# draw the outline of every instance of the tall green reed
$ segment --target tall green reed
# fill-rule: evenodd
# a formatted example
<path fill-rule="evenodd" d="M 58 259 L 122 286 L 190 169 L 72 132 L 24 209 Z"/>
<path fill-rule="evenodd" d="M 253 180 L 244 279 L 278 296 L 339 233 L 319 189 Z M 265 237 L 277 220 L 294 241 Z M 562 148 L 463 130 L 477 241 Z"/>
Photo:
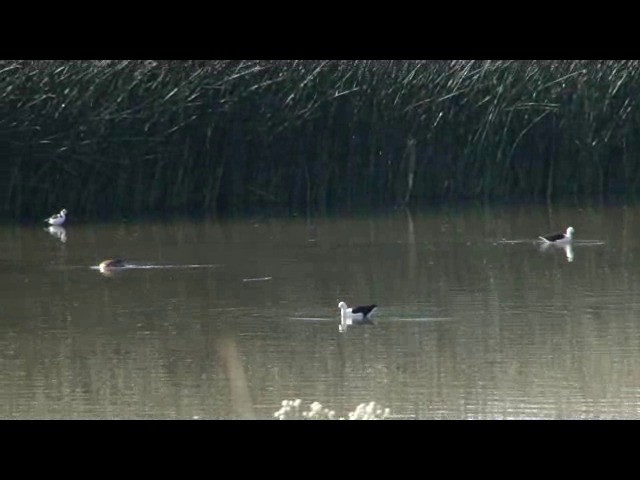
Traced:
<path fill-rule="evenodd" d="M 640 187 L 637 133 L 638 61 L 258 61 L 0 61 L 0 148 L 3 166 L 0 177 L 0 215 L 13 218 L 39 218 L 63 206 L 80 218 L 176 211 L 212 213 L 241 213 L 272 206 L 299 213 L 362 206 L 393 206 L 415 202 L 464 199 L 531 199 L 541 201 L 580 196 L 634 195 Z"/>

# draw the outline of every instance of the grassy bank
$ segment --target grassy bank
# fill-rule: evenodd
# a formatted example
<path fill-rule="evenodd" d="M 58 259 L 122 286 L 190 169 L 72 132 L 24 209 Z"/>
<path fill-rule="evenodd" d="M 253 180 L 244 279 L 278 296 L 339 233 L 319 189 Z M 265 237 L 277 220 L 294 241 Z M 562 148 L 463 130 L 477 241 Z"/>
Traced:
<path fill-rule="evenodd" d="M 4 61 L 0 65 L 0 215 L 7 218 L 38 219 L 64 206 L 79 218 L 172 211 L 240 213 L 269 205 L 299 212 L 367 205 L 382 207 L 427 200 L 484 199 L 553 199 L 575 196 L 634 195 L 640 190 L 638 116 L 639 70 L 637 61 L 195 61 L 184 62 L 122 61 Z"/>

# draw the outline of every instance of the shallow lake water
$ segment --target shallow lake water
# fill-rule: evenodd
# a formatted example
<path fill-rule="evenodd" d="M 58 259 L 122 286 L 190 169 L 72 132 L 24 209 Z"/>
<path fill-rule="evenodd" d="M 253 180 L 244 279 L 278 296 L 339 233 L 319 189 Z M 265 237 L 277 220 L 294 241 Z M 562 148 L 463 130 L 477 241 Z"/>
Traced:
<path fill-rule="evenodd" d="M 523 205 L 507 207 L 428 207 L 367 215 L 314 218 L 259 218 L 243 220 L 175 220 L 99 224 L 74 222 L 72 211 L 64 229 L 46 230 L 43 225 L 0 225 L 0 418 L 108 418 L 209 419 L 272 418 L 284 399 L 301 399 L 303 406 L 316 401 L 344 417 L 362 403 L 373 401 L 390 410 L 392 419 L 635 418 L 640 417 L 640 210 L 638 206 L 554 207 Z M 341 330 L 338 301 L 351 305 L 378 304 L 375 325 L 353 325 Z M 566 229 L 571 224 L 576 231 L 572 248 L 540 247 L 538 235 Z M 96 267 L 103 259 L 126 258 L 129 268 L 103 274 Z"/>

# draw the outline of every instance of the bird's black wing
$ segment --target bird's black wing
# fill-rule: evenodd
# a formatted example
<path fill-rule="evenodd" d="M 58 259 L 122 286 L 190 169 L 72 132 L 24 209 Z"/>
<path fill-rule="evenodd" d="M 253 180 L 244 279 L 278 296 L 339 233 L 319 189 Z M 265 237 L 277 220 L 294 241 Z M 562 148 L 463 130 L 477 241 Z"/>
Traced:
<path fill-rule="evenodd" d="M 352 313 L 355 314 L 363 314 L 361 315 L 366 316 L 377 307 L 374 303 L 373 305 L 361 306 L 355 307 L 352 309 Z"/>
<path fill-rule="evenodd" d="M 560 240 L 566 237 L 565 236 L 563 233 L 554 233 L 556 234 L 552 234 L 544 236 L 542 237 L 544 238 L 548 241 L 552 242 Z"/>

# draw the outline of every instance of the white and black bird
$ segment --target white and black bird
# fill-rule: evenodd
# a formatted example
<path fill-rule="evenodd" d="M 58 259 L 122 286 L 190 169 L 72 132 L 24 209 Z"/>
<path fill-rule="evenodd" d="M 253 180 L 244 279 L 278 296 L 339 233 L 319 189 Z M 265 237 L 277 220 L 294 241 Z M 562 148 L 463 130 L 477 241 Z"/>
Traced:
<path fill-rule="evenodd" d="M 112 269 L 119 269 L 127 267 L 127 263 L 121 259 L 108 259 L 101 262 L 98 267 L 101 272 L 103 273 Z"/>
<path fill-rule="evenodd" d="M 67 212 L 66 209 L 62 209 L 59 214 L 55 214 L 48 218 L 43 221 L 47 222 L 51 225 L 58 226 L 62 225 L 65 221 Z"/>
<path fill-rule="evenodd" d="M 341 321 L 349 320 L 356 323 L 366 323 L 371 324 L 373 323 L 372 319 L 377 310 L 377 305 L 373 304 L 372 305 L 360 306 L 349 308 L 345 302 L 341 301 L 338 305 L 341 311 Z"/>
<path fill-rule="evenodd" d="M 561 244 L 565 244 L 569 243 L 573 240 L 574 228 L 571 226 L 567 228 L 566 233 L 559 233 L 551 234 L 538 237 L 543 241 L 549 243 Z"/>

